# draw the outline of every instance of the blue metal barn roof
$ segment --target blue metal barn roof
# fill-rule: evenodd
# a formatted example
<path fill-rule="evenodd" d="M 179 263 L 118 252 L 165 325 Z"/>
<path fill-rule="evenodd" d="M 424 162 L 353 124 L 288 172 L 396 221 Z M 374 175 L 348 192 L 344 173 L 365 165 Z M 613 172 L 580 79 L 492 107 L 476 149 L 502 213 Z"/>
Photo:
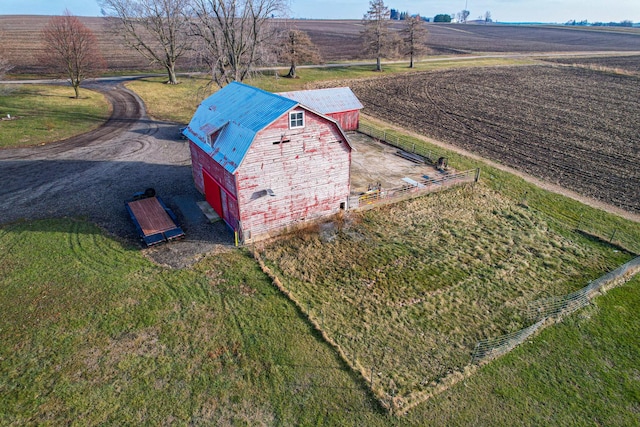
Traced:
<path fill-rule="evenodd" d="M 282 96 L 298 102 L 309 108 L 322 114 L 329 114 L 357 110 L 363 109 L 363 106 L 349 87 L 332 88 L 277 93 Z"/>
<path fill-rule="evenodd" d="M 298 105 L 298 102 L 260 89 L 237 82 L 233 82 L 216 92 L 201 103 L 183 134 L 209 154 L 230 173 L 234 173 L 244 158 L 257 133 L 266 127 L 288 111 Z M 219 132 L 212 145 L 209 144 L 209 136 Z"/>

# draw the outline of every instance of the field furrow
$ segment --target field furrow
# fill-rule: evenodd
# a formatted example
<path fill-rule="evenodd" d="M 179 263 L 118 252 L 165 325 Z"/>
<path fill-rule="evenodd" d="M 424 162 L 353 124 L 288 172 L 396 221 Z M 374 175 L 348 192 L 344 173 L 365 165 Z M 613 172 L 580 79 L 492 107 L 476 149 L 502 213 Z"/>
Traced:
<path fill-rule="evenodd" d="M 640 211 L 640 138 L 637 132 L 637 124 L 640 120 L 640 88 L 637 77 L 610 74 L 578 68 L 538 66 L 452 70 L 362 81 L 350 85 L 365 105 L 368 114 L 463 148 L 590 197 L 636 213 Z"/>

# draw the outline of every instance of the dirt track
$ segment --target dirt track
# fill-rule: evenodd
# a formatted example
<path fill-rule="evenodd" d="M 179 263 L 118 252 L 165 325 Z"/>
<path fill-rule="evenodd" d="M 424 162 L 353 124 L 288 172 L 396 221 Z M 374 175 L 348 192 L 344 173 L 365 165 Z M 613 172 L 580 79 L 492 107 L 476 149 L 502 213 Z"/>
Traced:
<path fill-rule="evenodd" d="M 179 125 L 172 123 L 158 122 L 147 117 L 142 100 L 114 80 L 90 84 L 91 89 L 102 91 L 113 104 L 113 115 L 103 126 L 91 132 L 45 146 L 0 150 L 0 201 L 1 223 L 53 217 L 84 217 L 98 224 L 113 234 L 135 244 L 138 240 L 133 224 L 127 214 L 123 203 L 138 191 L 152 186 L 176 213 L 187 235 L 187 240 L 148 251 L 158 262 L 178 267 L 189 264 L 201 253 L 214 249 L 218 243 L 232 242 L 230 234 L 220 223 L 211 226 L 191 208 L 202 197 L 192 184 L 188 144 L 179 138 Z"/>

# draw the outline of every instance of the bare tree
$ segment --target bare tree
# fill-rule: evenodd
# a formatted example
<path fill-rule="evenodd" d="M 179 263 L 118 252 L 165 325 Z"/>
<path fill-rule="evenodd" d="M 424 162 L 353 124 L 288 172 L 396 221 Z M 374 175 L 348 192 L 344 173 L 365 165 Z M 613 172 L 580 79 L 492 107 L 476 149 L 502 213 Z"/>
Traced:
<path fill-rule="evenodd" d="M 79 98 L 79 89 L 83 80 L 102 70 L 104 65 L 104 61 L 97 47 L 97 41 L 93 32 L 66 9 L 63 15 L 52 17 L 43 29 L 41 34 L 44 52 L 41 58 L 42 62 L 51 72 L 58 73 L 67 77 L 75 92 L 75 99 Z"/>
<path fill-rule="evenodd" d="M 485 24 L 492 22 L 492 15 L 490 11 L 486 11 L 484 15 L 484 20 Z"/>
<path fill-rule="evenodd" d="M 12 67 L 7 59 L 0 53 L 0 80 L 4 79 L 4 77 L 8 71 L 10 71 Z"/>
<path fill-rule="evenodd" d="M 4 78 L 5 76 L 13 67 L 8 59 L 5 51 L 4 51 L 2 43 L 0 43 L 0 83 Z M 6 95 L 11 92 L 8 85 L 4 85 L 0 84 L 0 92 L 0 96 Z M 7 40 L 4 32 L 0 29 L 0 40 Z"/>
<path fill-rule="evenodd" d="M 167 71 L 169 84 L 178 84 L 175 69 L 177 61 L 189 51 L 191 41 L 188 36 L 189 20 L 186 13 L 190 0 L 97 0 L 102 9 L 103 14 L 112 18 L 117 32 L 123 36 L 126 43 L 137 51 L 152 63 L 157 63 Z"/>
<path fill-rule="evenodd" d="M 290 65 L 290 69 L 286 77 L 293 78 L 297 78 L 297 74 L 296 69 L 298 64 L 306 62 L 309 63 L 317 63 L 321 61 L 321 57 L 317 48 L 310 39 L 306 32 L 295 29 L 284 32 L 283 41 L 283 45 L 280 54 L 280 59 Z"/>
<path fill-rule="evenodd" d="M 466 23 L 468 18 L 470 14 L 470 11 L 465 9 L 457 13 L 458 21 L 462 23 Z"/>
<path fill-rule="evenodd" d="M 193 4 L 190 14 L 193 18 L 193 25 L 192 32 L 198 39 L 196 47 L 203 61 L 211 69 L 212 81 L 222 86 L 233 81 L 243 81 L 257 65 L 264 62 L 267 49 L 266 44 L 276 40 L 275 17 L 284 13 L 287 7 L 287 0 L 193 0 Z"/>
<path fill-rule="evenodd" d="M 414 68 L 414 57 L 426 53 L 427 49 L 426 44 L 428 32 L 425 23 L 419 15 L 411 16 L 406 19 L 404 23 L 404 27 L 401 32 L 403 37 L 404 47 L 404 54 L 409 55 L 410 57 L 410 68 Z"/>
<path fill-rule="evenodd" d="M 397 38 L 396 34 L 391 32 L 389 27 L 390 23 L 390 12 L 388 7 L 386 7 L 383 0 L 371 0 L 369 9 L 363 18 L 364 31 L 362 33 L 364 48 L 365 53 L 375 55 L 376 59 L 376 71 L 382 71 L 381 60 L 383 56 L 392 54 L 395 46 L 397 46 Z"/>
<path fill-rule="evenodd" d="M 7 59 L 2 51 L 0 51 L 0 80 L 4 79 L 5 74 L 8 72 L 13 68 L 8 59 Z"/>

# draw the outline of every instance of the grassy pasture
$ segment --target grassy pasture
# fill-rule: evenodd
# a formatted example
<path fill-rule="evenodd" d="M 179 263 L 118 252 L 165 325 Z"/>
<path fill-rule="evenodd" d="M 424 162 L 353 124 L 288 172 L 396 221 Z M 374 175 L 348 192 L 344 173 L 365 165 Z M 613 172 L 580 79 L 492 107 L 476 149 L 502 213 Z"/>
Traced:
<path fill-rule="evenodd" d="M 475 160 L 451 150 L 445 149 L 431 142 L 429 138 L 390 125 L 384 122 L 367 116 L 361 122 L 385 132 L 389 139 L 399 138 L 407 144 L 422 148 L 426 151 L 432 151 L 448 158 L 451 164 L 460 170 L 482 168 L 481 181 L 504 197 L 510 198 L 513 202 L 523 204 L 537 211 L 544 216 L 547 221 L 558 223 L 563 227 L 579 230 L 589 235 L 596 236 L 606 241 L 610 241 L 635 254 L 640 255 L 640 224 L 613 214 L 594 208 L 559 194 L 548 191 L 509 173 L 490 166 L 482 161 Z"/>
<path fill-rule="evenodd" d="M 24 85 L 16 87 L 7 85 L 4 93 L 0 90 L 0 116 L 6 118 L 9 113 L 15 120 L 0 120 L 0 148 L 7 148 L 42 144 L 60 140 L 89 131 L 102 125 L 109 117 L 111 110 L 111 106 L 102 94 L 85 89 L 81 89 L 81 99 L 73 99 L 73 90 L 68 86 Z"/>
<path fill-rule="evenodd" d="M 582 424 L 633 425 L 637 415 L 639 396 L 638 377 L 640 317 L 636 309 L 640 301 L 640 277 L 596 300 L 594 305 L 542 333 L 508 355 L 483 367 L 474 375 L 395 420 L 381 412 L 359 377 L 350 372 L 286 298 L 279 294 L 245 251 L 231 251 L 210 256 L 189 270 L 176 271 L 154 266 L 136 250 L 122 245 L 88 222 L 63 219 L 0 226 L 0 352 L 0 425 L 73 424 L 316 425 L 374 426 L 445 425 Z"/>
<path fill-rule="evenodd" d="M 226 252 L 208 258 L 190 270 L 177 271 L 157 267 L 145 259 L 137 249 L 125 247 L 88 223 L 66 219 L 7 225 L 0 229 L 0 342 L 0 425 L 48 424 L 117 425 L 148 424 L 247 425 L 341 425 L 371 425 L 370 418 L 380 417 L 376 403 L 360 381 L 315 334 L 291 304 L 277 292 L 249 255 L 241 251 Z"/>
<path fill-rule="evenodd" d="M 627 284 L 595 299 L 590 306 L 572 315 L 561 323 L 548 328 L 504 357 L 481 368 L 476 374 L 416 408 L 411 417 L 428 417 L 430 425 L 543 425 L 566 426 L 586 425 L 637 426 L 640 407 L 640 386 L 638 365 L 640 357 L 640 319 L 637 308 L 640 303 L 640 275 Z"/>
<path fill-rule="evenodd" d="M 512 332 L 530 325 L 524 317 L 527 303 L 543 298 L 568 294 L 587 285 L 592 280 L 630 259 L 630 255 L 576 233 L 570 229 L 549 223 L 542 214 L 524 207 L 482 185 L 463 187 L 360 213 L 351 213 L 343 222 L 297 233 L 259 247 L 260 252 L 294 297 L 342 348 L 355 366 L 366 374 L 372 372 L 375 393 L 400 408 L 418 394 L 435 388 L 444 377 L 465 369 L 476 341 Z"/>

